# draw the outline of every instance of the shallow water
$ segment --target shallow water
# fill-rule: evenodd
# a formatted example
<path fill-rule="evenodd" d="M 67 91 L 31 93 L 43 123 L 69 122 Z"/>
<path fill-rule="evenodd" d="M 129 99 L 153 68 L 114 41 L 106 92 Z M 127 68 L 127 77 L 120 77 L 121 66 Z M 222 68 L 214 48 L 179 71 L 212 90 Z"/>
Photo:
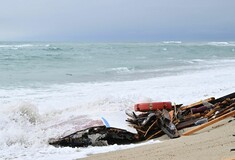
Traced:
<path fill-rule="evenodd" d="M 149 101 L 170 101 L 177 103 L 187 104 L 212 96 L 219 97 L 234 92 L 235 86 L 235 43 L 231 42 L 214 42 L 194 43 L 172 42 L 146 43 L 83 44 L 75 43 L 11 43 L 0 43 L 0 69 L 1 73 L 0 84 L 0 129 L 0 159 L 7 159 L 55 159 L 72 159 L 82 157 L 93 152 L 97 153 L 103 150 L 109 151 L 129 147 L 127 146 L 111 146 L 104 148 L 99 147 L 82 149 L 66 148 L 56 148 L 49 146 L 47 142 L 49 138 L 60 136 L 73 131 L 75 127 L 84 125 L 84 117 L 93 120 L 99 119 L 104 116 L 111 125 L 123 128 L 127 128 L 125 121 L 126 117 L 124 113 L 126 109 L 133 109 L 133 105 L 138 102 Z"/>

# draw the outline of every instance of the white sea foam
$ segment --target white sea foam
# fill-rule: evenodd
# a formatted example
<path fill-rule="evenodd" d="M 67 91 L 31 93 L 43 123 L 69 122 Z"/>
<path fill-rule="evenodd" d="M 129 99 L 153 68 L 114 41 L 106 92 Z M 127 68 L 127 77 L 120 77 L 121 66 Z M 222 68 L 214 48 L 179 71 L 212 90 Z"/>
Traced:
<path fill-rule="evenodd" d="M 26 44 L 14 45 L 10 45 L 6 44 L 8 45 L 0 45 L 0 48 L 19 48 L 28 47 L 32 47 L 35 45 L 30 44 Z"/>
<path fill-rule="evenodd" d="M 2 44 L 1 43 L 0 48 L 13 49 L 25 48 L 40 47 L 50 47 L 50 44 L 44 44 L 46 45 L 42 44 Z"/>
<path fill-rule="evenodd" d="M 235 80 L 234 65 L 229 67 L 212 69 L 204 71 L 197 71 L 192 74 L 188 73 L 175 76 L 160 77 L 151 79 L 135 81 L 95 83 L 85 83 L 61 85 L 54 85 L 48 88 L 34 89 L 26 89 L 0 90 L 1 96 L 1 108 L 0 112 L 1 116 L 0 132 L 1 136 L 0 145 L 1 149 L 0 154 L 2 159 L 57 159 L 62 157 L 64 159 L 72 159 L 87 156 L 87 154 L 122 149 L 129 147 L 137 146 L 138 145 L 122 146 L 116 145 L 102 148 L 98 147 L 82 149 L 70 148 L 55 148 L 47 144 L 48 139 L 62 135 L 72 129 L 74 124 L 70 123 L 78 116 L 86 115 L 91 118 L 96 119 L 104 117 L 113 125 L 122 128 L 126 128 L 125 116 L 124 113 L 126 109 L 133 109 L 133 105 L 138 102 L 147 100 L 156 101 L 171 101 L 177 103 L 189 104 L 198 100 L 212 96 L 218 97 L 235 91 Z M 56 127 L 49 127 L 57 124 L 63 124 Z"/>
<path fill-rule="evenodd" d="M 108 70 L 107 71 L 107 72 L 111 72 L 122 73 L 129 73 L 133 71 L 135 69 L 130 69 L 127 67 L 115 67 L 117 68 L 112 68 Z"/>
<path fill-rule="evenodd" d="M 66 53 L 59 56 L 66 56 L 61 61 L 50 63 L 56 58 L 50 57 L 47 62 L 42 60 L 49 57 L 36 52 L 31 51 L 27 54 L 41 55 L 40 62 L 33 59 L 31 63 L 50 64 L 54 67 L 59 67 L 61 73 L 64 67 L 66 71 L 73 71 L 77 73 L 80 71 L 70 69 L 84 67 L 84 71 L 89 65 L 82 63 L 81 55 L 92 57 L 88 64 L 94 64 L 94 68 L 89 68 L 92 72 L 96 66 L 96 62 L 102 63 L 106 62 L 107 66 L 98 69 L 108 69 L 108 74 L 102 74 L 104 80 L 99 83 L 95 81 L 83 83 L 65 83 L 68 81 L 63 81 L 63 73 L 58 76 L 47 76 L 55 78 L 55 81 L 34 86 L 34 83 L 44 82 L 41 72 L 41 70 L 35 70 L 26 78 L 26 83 L 22 86 L 17 84 L 20 80 L 21 76 L 10 77 L 15 74 L 21 75 L 25 74 L 25 70 L 35 65 L 26 66 L 22 72 L 17 64 L 12 66 L 16 72 L 6 73 L 8 78 L 1 77 L 2 83 L 7 84 L 0 86 L 0 155 L 0 159 L 74 159 L 83 157 L 91 154 L 139 146 L 135 144 L 123 146 L 118 146 L 79 148 L 58 148 L 48 145 L 49 138 L 53 138 L 71 133 L 77 129 L 85 127 L 87 123 L 93 120 L 98 120 L 102 117 L 106 118 L 111 126 L 132 130 L 127 127 L 125 109 L 133 110 L 134 104 L 139 102 L 162 101 L 171 101 L 177 103 L 188 104 L 206 98 L 213 96 L 218 97 L 234 92 L 235 86 L 235 64 L 230 52 L 226 53 L 226 57 L 211 59 L 207 60 L 203 54 L 198 55 L 190 54 L 188 59 L 186 51 L 183 49 L 177 50 L 178 46 L 174 45 L 170 45 L 168 50 L 164 51 L 163 55 L 155 52 L 162 51 L 162 46 L 145 44 L 138 45 L 132 44 L 134 48 L 125 50 L 123 46 L 112 53 L 130 53 L 132 54 L 122 55 L 122 59 L 118 59 L 120 55 L 111 59 L 117 58 L 119 63 L 117 66 L 113 65 L 104 53 L 103 47 L 100 47 L 101 51 L 96 55 L 92 52 L 80 52 L 88 48 L 79 47 L 70 53 Z M 120 81 L 112 82 L 109 78 L 110 72 L 118 77 L 124 75 L 130 75 L 130 81 Z M 165 65 L 170 61 L 172 66 L 168 68 L 161 65 L 162 57 L 167 52 Z M 42 69 L 43 72 L 49 70 L 51 74 L 55 72 L 50 66 Z M 74 73 L 70 76 L 64 76 L 68 78 L 81 78 L 80 75 L 76 77 Z M 173 46 L 173 50 L 183 54 L 177 56 L 171 52 Z M 216 56 L 221 57 L 220 52 L 225 52 L 222 46 Z M 70 48 L 68 45 L 55 45 L 55 47 Z M 77 62 L 71 61 L 70 57 L 80 60 L 81 65 Z M 47 51 L 43 50 L 46 55 L 53 54 L 51 50 Z M 124 63 L 123 58 L 127 58 L 131 63 Z M 19 61 L 8 61 L 9 66 Z M 52 45 L 41 44 L 43 49 Z M 72 57 L 76 50 L 79 54 L 79 56 Z M 74 62 L 73 66 L 68 63 L 60 64 L 63 62 Z M 147 45 L 148 47 L 140 52 L 138 51 Z M 139 80 L 134 80 L 136 75 L 140 77 Z M 154 76 L 146 76 L 149 80 L 144 77 L 149 73 Z M 31 76 L 33 77 L 33 81 L 27 81 Z M 98 44 L 93 50 L 100 49 Z M 98 58 L 103 58 L 105 61 L 98 61 Z M 138 67 L 132 70 L 132 66 L 138 66 Z M 13 80 L 10 86 L 7 82 Z M 1 69 L 2 76 L 5 70 Z M 6 60 L 2 58 L 2 64 Z M 40 74 L 31 74 L 35 72 Z M 15 54 L 16 51 L 10 53 Z M 4 53 L 8 56 L 8 52 Z M 136 59 L 138 61 L 130 61 Z M 146 62 L 141 66 L 142 62 Z M 180 63 L 184 65 L 176 65 Z M 114 48 L 118 46 L 113 45 Z M 157 65 L 157 67 L 151 67 Z"/>
<path fill-rule="evenodd" d="M 235 46 L 235 43 L 231 42 L 208 42 L 209 45 L 218 46 Z"/>
<path fill-rule="evenodd" d="M 181 44 L 183 42 L 181 41 L 163 41 L 164 44 Z"/>

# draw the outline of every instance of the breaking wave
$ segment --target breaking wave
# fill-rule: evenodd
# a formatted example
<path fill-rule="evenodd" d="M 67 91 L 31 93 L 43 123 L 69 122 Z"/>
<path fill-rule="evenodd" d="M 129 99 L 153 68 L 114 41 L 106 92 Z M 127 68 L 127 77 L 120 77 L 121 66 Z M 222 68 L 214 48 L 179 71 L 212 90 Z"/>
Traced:
<path fill-rule="evenodd" d="M 122 73 L 128 73 L 136 71 L 133 69 L 135 68 L 122 67 L 118 67 L 116 68 L 112 68 L 105 71 L 107 72 L 110 73 L 108 72 Z"/>
<path fill-rule="evenodd" d="M 29 103 L 23 103 L 14 107 L 8 108 L 8 110 L 2 111 L 0 112 L 1 116 L 1 124 L 0 126 L 1 130 L 0 134 L 1 134 L 0 147 L 9 146 L 19 145 L 25 147 L 29 147 L 38 143 L 36 142 L 34 136 L 40 136 L 41 141 L 46 140 L 41 136 L 42 132 L 41 131 L 37 129 L 37 127 L 40 122 L 41 118 L 38 111 L 37 107 Z"/>
<path fill-rule="evenodd" d="M 181 44 L 183 42 L 181 41 L 163 41 L 164 44 Z"/>
<path fill-rule="evenodd" d="M 11 45 L 7 44 L 5 45 L 0 45 L 0 48 L 24 48 L 29 47 L 33 47 L 36 45 L 28 44 L 23 44 L 19 45 L 15 44 L 17 45 Z"/>
<path fill-rule="evenodd" d="M 208 42 L 208 45 L 217 46 L 235 46 L 235 43 L 231 42 Z"/>
<path fill-rule="evenodd" d="M 212 95 L 217 97 L 234 91 L 235 85 L 234 65 L 235 63 L 233 47 L 215 47 L 216 44 L 209 45 L 206 43 L 185 45 L 178 41 L 167 41 L 166 43 L 124 44 L 107 44 L 104 46 L 97 44 L 91 45 L 69 44 L 58 44 L 54 43 L 50 44 L 18 44 L 8 43 L 8 46 L 0 42 L 0 50 L 3 51 L 0 58 L 1 62 L 0 111 L 0 159 L 75 159 L 83 155 L 95 153 L 99 150 L 107 150 L 108 148 L 89 148 L 85 149 L 63 148 L 55 148 L 48 145 L 48 139 L 60 136 L 73 131 L 75 126 L 84 126 L 84 123 L 90 119 L 87 118 L 96 118 L 105 117 L 110 123 L 110 119 L 119 124 L 125 126 L 125 120 L 124 113 L 127 108 L 133 110 L 133 105 L 137 102 L 162 101 L 170 101 L 178 103 L 188 104 L 196 99 L 203 99 L 208 95 Z M 94 75 L 90 81 L 86 79 L 86 75 Z M 232 45 L 235 43 L 227 42 L 218 45 Z M 12 49 L 19 46 L 19 50 L 10 51 L 7 49 Z M 100 77 L 102 77 L 102 81 L 97 81 Z M 120 145 L 112 148 L 121 148 Z M 21 66 L 26 63 L 31 65 Z M 212 57 L 217 55 L 217 59 Z M 9 60 L 14 57 L 14 61 Z M 124 118 L 121 122 L 119 118 Z"/>
<path fill-rule="evenodd" d="M 38 47 L 50 47 L 50 44 L 44 44 L 46 45 L 38 44 L 40 45 L 34 44 L 2 44 L 1 46 L 0 44 L 0 48 L 11 48 L 9 49 L 14 48 L 23 48 Z"/>

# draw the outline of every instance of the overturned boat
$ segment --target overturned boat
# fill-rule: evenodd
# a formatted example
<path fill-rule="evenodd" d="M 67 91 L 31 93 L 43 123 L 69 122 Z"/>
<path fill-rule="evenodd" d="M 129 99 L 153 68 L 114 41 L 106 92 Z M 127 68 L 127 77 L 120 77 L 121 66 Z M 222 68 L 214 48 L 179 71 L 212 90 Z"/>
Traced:
<path fill-rule="evenodd" d="M 51 139 L 49 140 L 49 144 L 56 146 L 60 146 L 67 147 L 65 146 L 74 147 L 78 147 L 97 146 L 105 146 L 115 144 L 126 144 L 135 143 L 139 141 L 139 137 L 138 134 L 135 134 L 123 129 L 109 127 L 108 129 L 106 126 L 96 126 L 98 127 L 93 127 L 73 133 L 64 137 L 56 139 Z"/>

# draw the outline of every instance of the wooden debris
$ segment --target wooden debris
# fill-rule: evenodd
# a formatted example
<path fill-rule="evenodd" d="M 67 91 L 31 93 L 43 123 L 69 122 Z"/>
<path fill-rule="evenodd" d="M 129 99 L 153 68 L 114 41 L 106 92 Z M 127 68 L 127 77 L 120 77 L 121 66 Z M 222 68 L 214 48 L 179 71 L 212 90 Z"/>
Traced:
<path fill-rule="evenodd" d="M 155 120 L 155 122 L 151 124 L 149 128 L 147 130 L 144 136 L 145 138 L 148 133 L 150 129 L 151 130 L 153 126 L 157 124 L 158 120 L 159 119 Z"/>
<path fill-rule="evenodd" d="M 184 117 L 184 121 L 187 121 L 191 119 L 199 118 L 201 115 L 200 113 L 195 113 L 197 114 L 191 114 L 187 115 Z"/>
<path fill-rule="evenodd" d="M 201 118 L 195 118 L 197 119 L 193 119 L 183 122 L 182 122 L 177 125 L 176 126 L 178 130 L 193 126 L 196 124 L 194 123 L 200 119 Z"/>
<path fill-rule="evenodd" d="M 160 130 L 158 131 L 152 135 L 148 138 L 146 139 L 149 140 L 160 134 L 162 131 Z"/>
<path fill-rule="evenodd" d="M 232 93 L 219 98 L 212 101 L 211 103 L 215 104 L 216 103 L 221 102 L 229 98 L 230 99 L 231 99 L 235 98 L 235 92 Z"/>
<path fill-rule="evenodd" d="M 122 129 L 114 128 L 107 128 L 104 126 L 99 126 L 97 127 L 92 127 L 84 130 L 78 131 L 74 133 L 64 137 L 56 139 L 50 139 L 49 142 L 50 145 L 67 147 L 65 146 L 74 147 L 78 147 L 97 146 L 104 146 L 112 144 L 126 144 L 135 143 L 139 141 L 139 138 L 137 134 L 134 134 Z"/>
<path fill-rule="evenodd" d="M 184 133 L 183 135 L 185 136 L 190 135 L 202 129 L 215 123 L 228 117 L 234 116 L 235 114 L 235 110 L 231 112 L 226 114 L 211 121 L 201 125 L 196 128 L 193 129 Z"/>
<path fill-rule="evenodd" d="M 154 111 L 145 112 L 135 117 L 139 123 L 134 127 L 136 128 L 142 139 L 150 139 L 161 135 L 159 133 L 166 133 L 170 138 L 174 138 L 179 137 L 177 129 L 181 129 L 197 125 L 201 125 L 196 128 L 207 127 L 209 125 L 215 123 L 224 117 L 231 114 L 234 116 L 232 111 L 235 110 L 235 93 L 232 93 L 217 99 L 213 97 L 182 107 L 178 107 L 174 106 L 172 110 L 168 112 L 168 111 L 163 109 L 161 112 L 160 110 L 153 112 Z M 128 122 L 133 123 L 133 120 Z M 173 129 L 170 132 L 169 128 Z M 143 123 L 143 121 L 147 122 L 149 123 Z M 187 135 L 187 132 L 184 134 Z M 177 128 L 174 130 L 173 128 Z M 140 130 L 141 128 L 141 132 L 139 130 Z M 156 114 L 158 115 L 153 115 Z M 148 117 L 153 117 L 151 118 Z"/>
<path fill-rule="evenodd" d="M 228 117 L 235 116 L 235 92 L 216 99 L 213 97 L 203 100 L 197 102 L 189 105 L 184 106 L 175 104 L 170 108 L 161 108 L 153 110 L 145 110 L 139 114 L 129 110 L 125 113 L 130 117 L 125 121 L 129 122 L 130 126 L 136 129 L 137 134 L 132 133 L 125 130 L 111 127 L 107 128 L 104 126 L 93 127 L 83 130 L 81 130 L 67 136 L 59 138 L 49 140 L 49 144 L 56 146 L 84 147 L 91 146 L 98 146 L 114 144 L 127 144 L 134 143 L 159 137 L 164 134 L 166 134 L 171 138 L 176 138 L 180 137 L 178 130 L 185 128 L 200 125 L 195 128 L 184 133 L 183 134 L 184 136 L 192 134 L 204 128 L 224 119 Z M 235 151 L 232 148 L 231 151 Z"/>
<path fill-rule="evenodd" d="M 189 109 L 194 107 L 198 107 L 198 106 L 202 105 L 203 101 L 210 102 L 216 99 L 213 97 L 212 97 L 210 98 L 196 102 L 192 104 L 185 106 L 181 107 L 181 110 L 184 110 Z"/>
<path fill-rule="evenodd" d="M 174 114 L 173 110 L 169 115 L 169 112 L 165 109 L 154 111 L 145 112 L 141 114 L 136 117 L 136 121 L 132 120 L 127 120 L 128 122 L 132 124 L 132 125 L 137 131 L 142 140 L 152 139 L 153 138 L 158 136 L 162 132 L 166 134 L 171 138 L 176 138 L 180 136 L 173 122 Z M 137 122 L 139 123 L 134 123 Z"/>

